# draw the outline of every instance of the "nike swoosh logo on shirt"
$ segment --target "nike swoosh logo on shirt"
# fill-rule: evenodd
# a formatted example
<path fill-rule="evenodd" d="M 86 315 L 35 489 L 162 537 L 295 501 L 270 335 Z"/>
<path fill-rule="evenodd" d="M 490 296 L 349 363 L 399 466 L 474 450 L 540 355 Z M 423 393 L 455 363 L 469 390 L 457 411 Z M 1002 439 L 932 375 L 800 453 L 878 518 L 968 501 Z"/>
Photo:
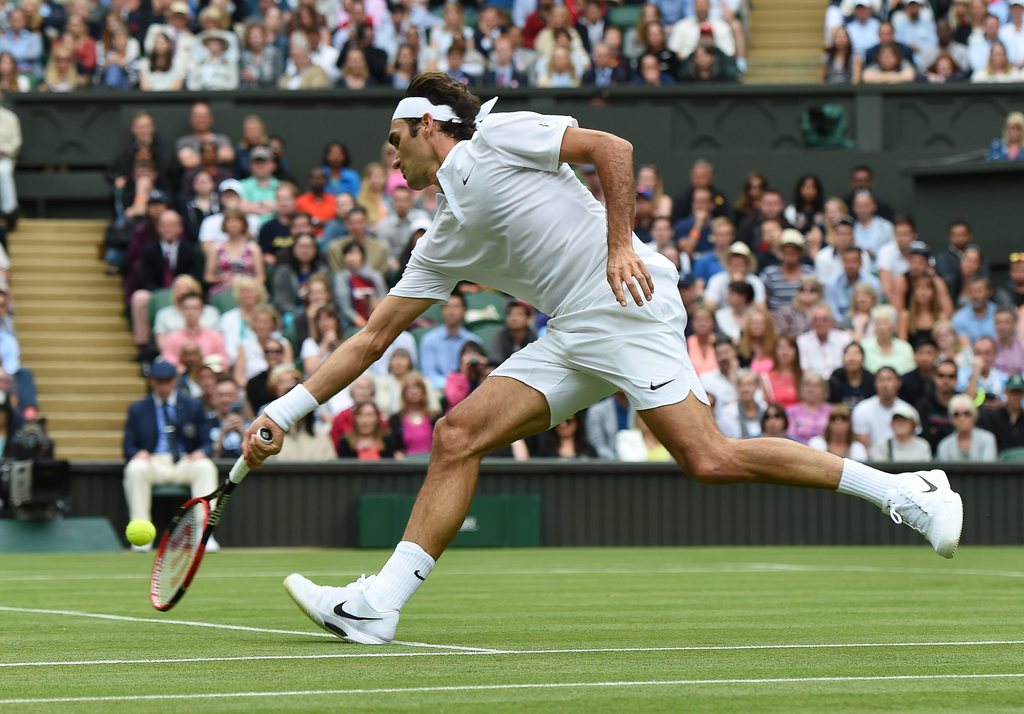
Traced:
<path fill-rule="evenodd" d="M 472 173 L 475 168 L 475 164 L 470 170 L 466 177 L 462 179 L 463 185 L 466 185 Z"/>
<path fill-rule="evenodd" d="M 339 604 L 334 607 L 334 612 L 337 616 L 358 621 L 378 621 L 383 618 L 362 617 L 353 615 L 344 610 L 344 606 L 347 601 L 346 601 Z"/>

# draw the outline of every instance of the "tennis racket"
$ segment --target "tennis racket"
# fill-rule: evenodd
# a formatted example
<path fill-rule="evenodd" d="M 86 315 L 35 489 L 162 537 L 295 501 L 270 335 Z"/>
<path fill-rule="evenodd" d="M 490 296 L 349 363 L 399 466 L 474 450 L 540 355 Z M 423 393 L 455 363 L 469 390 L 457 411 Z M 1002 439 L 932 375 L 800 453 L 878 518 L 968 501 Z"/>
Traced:
<path fill-rule="evenodd" d="M 228 476 L 216 491 L 208 495 L 191 499 L 183 504 L 163 534 L 152 567 L 150 586 L 150 599 L 154 608 L 161 611 L 168 611 L 182 598 L 198 570 L 206 550 L 206 546 L 220 519 L 233 491 L 247 475 L 250 469 L 243 458 L 239 457 L 230 470 Z M 260 439 L 269 444 L 272 440 L 270 429 L 262 428 L 258 433 Z"/>

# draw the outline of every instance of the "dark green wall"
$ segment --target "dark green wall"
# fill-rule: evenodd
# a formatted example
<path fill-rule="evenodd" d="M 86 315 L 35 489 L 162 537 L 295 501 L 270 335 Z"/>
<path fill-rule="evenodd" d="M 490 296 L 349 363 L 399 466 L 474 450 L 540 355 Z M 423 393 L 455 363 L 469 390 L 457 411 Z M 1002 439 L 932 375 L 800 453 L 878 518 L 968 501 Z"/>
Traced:
<path fill-rule="evenodd" d="M 524 110 L 575 115 L 583 126 L 613 131 L 633 141 L 636 161 L 660 164 L 671 192 L 686 187 L 688 167 L 698 157 L 714 162 L 719 186 L 734 198 L 748 169 L 761 169 L 788 197 L 799 174 L 818 172 L 831 194 L 845 194 L 849 169 L 860 162 L 873 165 L 881 195 L 899 210 L 916 214 L 926 240 L 940 245 L 949 219 L 965 217 L 977 226 L 978 239 L 1001 263 L 1010 246 L 1022 243 L 1015 221 L 1008 221 L 1024 183 L 1022 171 L 1014 168 L 983 187 L 988 167 L 974 167 L 964 175 L 954 168 L 945 178 L 914 182 L 917 168 L 952 156 L 979 155 L 999 133 L 1006 113 L 1024 107 L 1024 92 L 1012 85 L 940 87 L 916 84 L 892 87 L 756 86 L 625 88 L 596 95 L 591 89 L 503 92 L 497 111 Z M 103 167 L 125 139 L 132 114 L 145 108 L 155 114 L 160 132 L 170 139 L 187 130 L 187 106 L 198 94 L 90 93 L 75 95 L 7 95 L 22 120 L 25 142 L 19 169 L 27 176 L 46 166 L 66 165 L 73 172 Z M 340 138 L 350 146 L 357 166 L 378 159 L 397 94 L 387 89 L 349 93 L 341 90 L 327 92 L 241 92 L 210 95 L 219 129 L 237 139 L 244 116 L 254 112 L 265 119 L 271 131 L 287 137 L 294 173 L 301 178 L 318 159 L 325 142 Z M 840 103 L 847 111 L 856 150 L 805 150 L 799 120 L 806 108 L 826 102 Z M 60 176 L 45 185 L 60 193 Z"/>
<path fill-rule="evenodd" d="M 541 501 L 541 544 L 547 546 L 639 545 L 916 544 L 923 541 L 907 528 L 894 526 L 882 512 L 862 500 L 825 491 L 750 485 L 713 487 L 696 484 L 670 465 L 538 460 L 525 463 L 485 461 L 478 494 L 538 494 Z M 236 492 L 217 533 L 224 545 L 249 547 L 294 546 L 354 547 L 357 541 L 356 504 L 361 493 L 417 493 L 426 465 L 400 462 L 362 463 L 354 462 L 270 466 L 253 475 Z M 953 487 L 962 494 L 965 505 L 964 545 L 1024 544 L 1024 519 L 1020 518 L 1020 504 L 1024 502 L 1024 481 L 1018 465 L 945 465 Z M 122 489 L 122 465 L 118 463 L 73 464 L 72 516 L 106 516 L 119 532 L 127 520 Z M 164 498 L 154 508 L 154 521 L 162 528 L 181 499 Z"/>

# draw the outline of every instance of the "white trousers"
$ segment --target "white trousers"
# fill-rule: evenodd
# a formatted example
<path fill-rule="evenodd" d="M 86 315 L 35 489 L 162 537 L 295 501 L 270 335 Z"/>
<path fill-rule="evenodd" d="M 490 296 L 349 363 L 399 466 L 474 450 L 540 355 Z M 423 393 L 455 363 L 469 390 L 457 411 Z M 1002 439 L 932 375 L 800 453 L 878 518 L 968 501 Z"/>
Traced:
<path fill-rule="evenodd" d="M 11 213 L 17 209 L 18 205 L 17 193 L 14 178 L 14 163 L 12 159 L 8 158 L 0 158 L 0 212 L 7 213 Z"/>
<path fill-rule="evenodd" d="M 125 466 L 123 483 L 129 511 L 129 520 L 140 519 L 151 520 L 152 487 L 156 485 L 171 484 L 190 486 L 192 497 L 203 496 L 216 490 L 218 473 L 215 464 L 209 459 L 190 460 L 184 457 L 175 464 L 169 454 L 151 455 L 149 459 L 133 459 Z"/>

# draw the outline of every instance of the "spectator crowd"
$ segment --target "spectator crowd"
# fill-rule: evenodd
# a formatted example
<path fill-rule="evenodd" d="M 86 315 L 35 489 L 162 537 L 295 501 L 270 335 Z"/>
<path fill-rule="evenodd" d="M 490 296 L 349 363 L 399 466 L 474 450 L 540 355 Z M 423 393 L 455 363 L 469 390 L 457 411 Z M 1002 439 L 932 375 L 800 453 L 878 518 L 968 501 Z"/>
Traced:
<path fill-rule="evenodd" d="M 922 82 L 942 84 L 959 82 L 1002 83 L 1024 81 L 1024 0 L 831 0 L 825 14 L 825 46 L 821 74 L 825 83 L 884 84 Z"/>
<path fill-rule="evenodd" d="M 65 2 L 31 0 L 0 8 L 0 88 L 9 92 L 73 92 L 95 87 L 117 90 L 168 91 L 213 91 L 262 88 L 303 89 L 390 87 L 404 89 L 417 71 L 443 71 L 469 86 L 603 87 L 626 84 L 660 85 L 679 82 L 734 81 L 746 71 L 746 39 L 741 0 L 664 0 L 620 9 L 615 24 L 605 0 L 496 0 L 485 3 L 425 0 L 294 0 L 196 3 L 186 0 L 76 0 Z"/>
<path fill-rule="evenodd" d="M 1024 251 L 993 258 L 1009 264 L 1009 282 L 993 285 L 989 261 L 966 221 L 952 218 L 945 236 L 920 236 L 913 216 L 899 213 L 877 189 L 870 166 L 853 168 L 847 187 L 829 192 L 816 175 L 805 174 L 785 193 L 757 170 L 749 172 L 733 201 L 716 181 L 713 165 L 700 159 L 690 168 L 688 185 L 668 190 L 655 164 L 637 167 L 635 233 L 680 268 L 679 294 L 688 309 L 688 352 L 710 396 L 722 432 L 736 439 L 764 435 L 794 439 L 841 455 L 880 461 L 995 460 L 999 452 L 1024 446 L 1021 400 L 1024 390 Z M 121 207 L 109 234 L 108 258 L 125 273 L 125 297 L 141 362 L 148 365 L 153 391 L 144 418 L 129 419 L 126 457 L 172 454 L 171 465 L 193 458 L 237 456 L 243 429 L 264 406 L 310 374 L 363 324 L 401 274 L 418 239 L 429 228 L 437 199 L 435 190 L 411 191 L 391 165 L 394 149 L 384 145 L 380 159 L 357 171 L 343 142 L 331 142 L 301 184 L 290 174 L 284 148 L 257 116 L 246 117 L 239 144 L 217 132 L 210 106 L 199 101 L 191 109 L 189 134 L 165 140 L 148 113 L 135 116 L 129 141 L 110 166 Z M 466 282 L 447 301 L 428 310 L 364 375 L 295 427 L 278 460 L 427 458 L 435 421 L 472 392 L 494 367 L 545 332 L 547 318 L 526 304 Z M 670 460 L 621 394 L 612 396 L 539 436 L 510 446 L 501 455 Z M 593 166 L 576 166 L 581 183 L 603 202 L 600 181 Z M 190 484 L 208 479 L 206 468 L 187 463 Z M 181 411 L 180 424 L 161 410 L 166 403 Z M 181 436 L 165 439 L 168 424 Z"/>

